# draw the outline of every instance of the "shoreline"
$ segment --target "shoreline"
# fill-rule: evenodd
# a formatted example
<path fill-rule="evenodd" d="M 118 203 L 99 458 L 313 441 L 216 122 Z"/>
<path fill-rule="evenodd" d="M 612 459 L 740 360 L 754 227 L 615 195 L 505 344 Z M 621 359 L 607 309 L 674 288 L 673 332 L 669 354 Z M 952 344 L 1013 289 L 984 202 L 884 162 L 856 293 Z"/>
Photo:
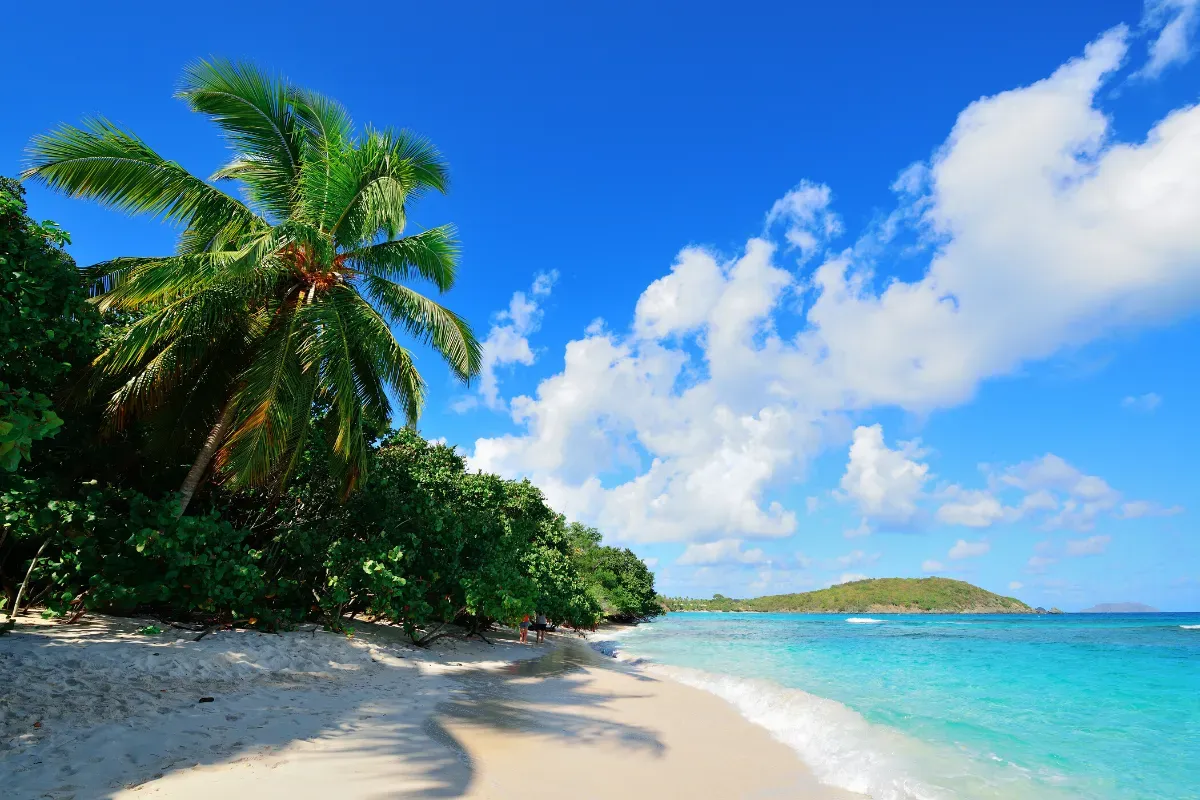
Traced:
<path fill-rule="evenodd" d="M 498 630 L 494 645 L 447 640 L 426 651 L 405 643 L 398 629 L 356 624 L 354 638 L 323 632 L 275 634 L 225 630 L 196 642 L 173 635 L 140 636 L 134 632 L 144 621 L 91 616 L 72 626 L 25 618 L 0 643 L 0 761 L 11 797 L 97 798 L 250 796 L 343 797 L 591 798 L 657 798 L 669 796 L 847 798 L 858 796 L 820 784 L 796 753 L 714 694 L 636 669 L 595 652 L 585 639 L 550 633 L 544 646 L 516 644 L 514 633 Z"/>
<path fill-rule="evenodd" d="M 800 614 L 816 616 L 841 616 L 849 614 L 915 615 L 973 616 L 1056 616 L 1083 612 L 1039 612 L 1035 610 L 1013 610 L 995 609 L 973 610 L 934 610 L 904 609 L 888 606 L 862 610 L 828 611 L 792 610 L 783 609 L 765 610 L 743 608 L 735 609 L 685 609 L 669 610 L 669 614 L 712 613 L 793 614 Z"/>

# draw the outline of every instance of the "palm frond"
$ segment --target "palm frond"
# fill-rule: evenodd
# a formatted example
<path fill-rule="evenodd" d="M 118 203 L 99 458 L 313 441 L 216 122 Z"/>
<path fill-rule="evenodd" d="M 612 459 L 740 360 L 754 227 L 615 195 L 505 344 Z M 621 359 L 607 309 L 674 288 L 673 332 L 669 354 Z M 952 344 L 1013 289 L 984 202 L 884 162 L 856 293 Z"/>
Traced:
<path fill-rule="evenodd" d="M 81 270 L 84 284 L 88 287 L 89 297 L 96 298 L 121 286 L 136 270 L 169 260 L 169 258 L 118 257 L 110 260 L 94 264 Z"/>
<path fill-rule="evenodd" d="M 302 365 L 296 354 L 299 321 L 298 302 L 289 302 L 280 307 L 270 328 L 256 350 L 253 360 L 241 377 L 241 386 L 234 397 L 234 422 L 229 436 L 223 446 L 220 458 L 223 472 L 229 476 L 234 486 L 260 485 L 266 482 L 280 463 L 285 460 L 293 429 L 299 423 L 297 397 L 303 393 L 304 385 Z"/>
<path fill-rule="evenodd" d="M 430 189 L 444 192 L 448 185 L 448 170 L 440 155 L 428 141 L 407 132 L 369 131 L 365 139 L 342 160 L 331 176 L 329 209 L 336 215 L 326 227 L 341 246 L 358 247 L 374 241 L 380 234 L 392 239 L 403 230 L 406 220 L 405 203 Z"/>
<path fill-rule="evenodd" d="M 221 291 L 242 296 L 247 305 L 260 304 L 277 295 L 281 286 L 291 279 L 291 268 L 268 250 L 264 253 L 252 246 L 243 251 L 222 251 L 156 259 L 143 259 L 106 277 L 109 289 L 93 299 L 100 310 L 136 311 L 173 303 L 205 291 Z"/>
<path fill-rule="evenodd" d="M 354 320 L 354 346 L 358 352 L 356 362 L 364 372 L 368 370 L 390 389 L 397 403 L 404 412 L 406 425 L 416 425 L 424 402 L 425 384 L 416 367 L 411 354 L 397 342 L 388 324 L 378 311 L 355 292 L 347 288 L 345 292 L 347 308 L 346 316 Z M 387 416 L 379 415 L 380 422 L 387 421 Z"/>
<path fill-rule="evenodd" d="M 225 337 L 221 333 L 233 324 L 245 319 L 245 299 L 238 293 L 222 287 L 215 287 L 184 298 L 147 314 L 129 327 L 124 336 L 94 359 L 92 366 L 97 375 L 106 378 L 118 377 L 144 363 L 170 344 L 172 340 L 186 333 L 215 343 Z"/>
<path fill-rule="evenodd" d="M 347 287 L 335 287 L 303 309 L 305 332 L 299 353 L 305 368 L 318 370 L 321 383 L 318 393 L 329 401 L 334 432 L 333 453 L 336 459 L 334 466 L 341 475 L 347 488 L 352 488 L 365 473 L 367 465 L 367 444 L 364 433 L 364 413 L 382 392 L 375 378 L 373 387 L 371 378 L 356 361 L 354 319 L 350 315 L 345 292 L 354 293 Z"/>
<path fill-rule="evenodd" d="M 367 297 L 392 323 L 420 341 L 433 346 L 461 380 L 468 381 L 479 373 L 482 361 L 482 348 L 467 322 L 444 307 L 409 288 L 372 275 L 366 275 L 361 280 Z"/>
<path fill-rule="evenodd" d="M 210 412 L 217 403 L 214 396 L 224 401 L 246 340 L 246 330 L 236 322 L 222 331 L 222 339 L 214 340 L 206 335 L 183 334 L 170 339 L 150 358 L 134 364 L 132 374 L 113 390 L 107 403 L 108 423 L 113 429 L 122 430 L 132 418 L 160 417 L 158 428 L 178 429 L 195 417 L 197 407 L 201 415 Z"/>
<path fill-rule="evenodd" d="M 295 184 L 300 172 L 301 138 L 290 100 L 291 89 L 286 83 L 249 64 L 218 59 L 211 61 L 200 60 L 186 67 L 177 96 L 185 100 L 193 110 L 207 114 L 222 130 L 237 154 L 237 177 L 243 181 L 254 202 L 279 219 L 287 217 L 292 210 Z"/>
<path fill-rule="evenodd" d="M 421 233 L 352 250 L 344 254 L 345 263 L 356 271 L 395 282 L 408 281 L 418 277 L 430 281 L 442 292 L 448 291 L 454 284 L 460 250 L 453 225 L 444 225 Z"/>
<path fill-rule="evenodd" d="M 304 133 L 299 188 L 300 202 L 305 217 L 322 229 L 328 220 L 332 181 L 335 171 L 341 168 L 346 155 L 354 149 L 353 124 L 345 109 L 335 101 L 317 93 L 305 90 L 296 90 L 294 94 L 295 113 Z"/>
<path fill-rule="evenodd" d="M 24 179 L 37 181 L 71 196 L 91 199 L 126 213 L 155 215 L 170 222 L 187 226 L 202 224 L 207 228 L 235 233 L 249 231 L 261 225 L 262 221 L 240 202 L 192 175 L 179 165 L 160 156 L 136 136 L 101 118 L 84 121 L 82 127 L 64 125 L 47 134 L 34 137 L 27 151 L 27 167 L 21 175 Z"/>
<path fill-rule="evenodd" d="M 177 385 L 182 371 L 179 357 L 180 339 L 173 340 L 131 377 L 113 392 L 107 405 L 108 423 L 118 430 L 124 429 L 129 418 L 152 408 L 158 407 Z"/>
<path fill-rule="evenodd" d="M 302 369 L 300 387 L 295 397 L 293 413 L 295 420 L 290 432 L 290 436 L 285 448 L 287 459 L 278 470 L 277 479 L 280 486 L 286 485 L 299 463 L 300 457 L 304 451 L 304 446 L 312 426 L 315 402 L 320 383 L 319 371 L 315 369 Z"/>

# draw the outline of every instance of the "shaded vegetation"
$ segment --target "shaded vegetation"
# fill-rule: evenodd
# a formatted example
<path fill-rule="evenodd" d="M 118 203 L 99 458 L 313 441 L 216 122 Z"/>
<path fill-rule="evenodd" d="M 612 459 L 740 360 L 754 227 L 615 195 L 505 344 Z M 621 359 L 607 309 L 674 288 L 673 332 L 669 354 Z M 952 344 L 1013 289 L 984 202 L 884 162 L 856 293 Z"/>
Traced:
<path fill-rule="evenodd" d="M 87 302 L 87 295 L 73 260 L 61 249 L 70 238 L 53 222 L 35 223 L 26 213 L 23 186 L 7 178 L 0 178 L 0 469 L 12 472 L 22 460 L 31 461 L 33 443 L 56 435 L 64 422 L 53 407 L 51 395 L 77 366 L 82 366 L 91 357 L 90 346 L 98 331 L 99 315 Z"/>
<path fill-rule="evenodd" d="M 768 596 L 742 600 L 716 595 L 711 599 L 669 598 L 665 601 L 670 611 L 730 611 L 828 613 L 1032 613 L 1032 609 L 1021 601 L 992 593 L 966 582 L 944 578 L 932 577 L 923 579 L 889 578 L 854 581 L 811 592 Z"/>

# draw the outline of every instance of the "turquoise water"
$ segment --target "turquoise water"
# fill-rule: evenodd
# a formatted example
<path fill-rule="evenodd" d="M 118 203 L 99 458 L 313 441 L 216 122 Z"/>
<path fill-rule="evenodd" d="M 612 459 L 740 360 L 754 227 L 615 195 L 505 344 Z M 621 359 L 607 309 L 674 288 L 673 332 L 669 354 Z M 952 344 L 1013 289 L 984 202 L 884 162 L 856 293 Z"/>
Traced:
<path fill-rule="evenodd" d="M 883 615 L 873 618 L 825 615 L 678 613 L 623 633 L 612 644 L 625 657 L 644 657 L 648 667 L 718 694 L 797 751 L 823 781 L 885 800 L 892 798 L 1200 798 L 1200 614 L 1017 616 Z"/>

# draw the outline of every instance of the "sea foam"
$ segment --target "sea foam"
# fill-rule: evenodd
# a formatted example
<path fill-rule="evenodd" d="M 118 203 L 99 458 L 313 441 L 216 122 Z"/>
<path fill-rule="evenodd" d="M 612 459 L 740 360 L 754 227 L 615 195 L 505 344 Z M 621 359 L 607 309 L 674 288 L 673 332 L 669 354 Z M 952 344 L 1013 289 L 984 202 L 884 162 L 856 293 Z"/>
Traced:
<path fill-rule="evenodd" d="M 922 782 L 910 771 L 906 758 L 897 756 L 922 745 L 888 728 L 870 724 L 859 714 L 843 704 L 796 689 L 789 689 L 768 681 L 713 674 L 690 668 L 643 663 L 642 669 L 709 692 L 731 703 L 746 719 L 766 729 L 776 738 L 796 751 L 821 782 L 880 800 L 940 800 L 951 797 L 951 793 Z"/>
<path fill-rule="evenodd" d="M 883 620 L 867 617 L 851 617 L 844 620 L 848 623 L 855 624 L 880 624 L 884 622 Z"/>
<path fill-rule="evenodd" d="M 1180 625 L 1180 629 L 1191 630 L 1196 630 L 1200 629 L 1200 625 Z"/>

